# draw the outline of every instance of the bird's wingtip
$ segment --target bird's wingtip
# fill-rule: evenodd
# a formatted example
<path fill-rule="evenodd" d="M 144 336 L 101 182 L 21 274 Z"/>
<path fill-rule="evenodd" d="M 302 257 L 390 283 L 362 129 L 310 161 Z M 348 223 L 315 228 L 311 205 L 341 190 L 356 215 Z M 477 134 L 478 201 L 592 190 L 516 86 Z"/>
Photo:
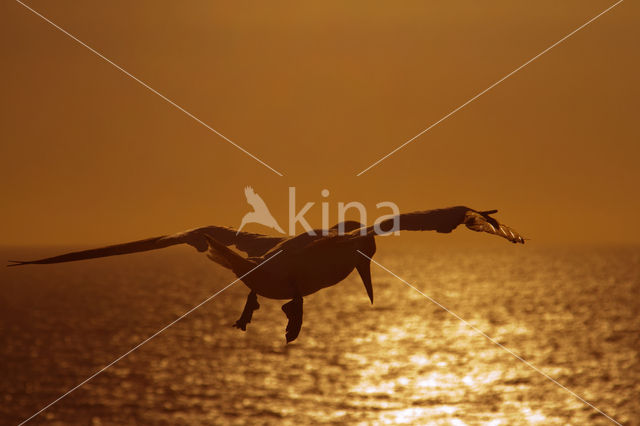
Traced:
<path fill-rule="evenodd" d="M 18 266 L 24 265 L 29 263 L 30 262 L 21 261 L 9 260 L 6 262 L 10 262 L 5 266 L 9 267 Z"/>

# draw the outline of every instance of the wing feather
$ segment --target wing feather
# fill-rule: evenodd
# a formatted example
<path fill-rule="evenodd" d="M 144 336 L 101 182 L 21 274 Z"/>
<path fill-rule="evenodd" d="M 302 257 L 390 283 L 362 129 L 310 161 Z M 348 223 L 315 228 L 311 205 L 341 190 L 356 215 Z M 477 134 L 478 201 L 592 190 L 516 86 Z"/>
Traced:
<path fill-rule="evenodd" d="M 513 243 L 520 243 L 524 244 L 525 240 L 517 231 L 503 224 L 498 223 L 497 220 L 486 214 L 471 209 L 465 213 L 464 224 L 470 229 L 479 232 L 485 232 L 502 237 Z"/>
<path fill-rule="evenodd" d="M 236 230 L 228 227 L 208 226 L 174 234 L 155 237 L 93 249 L 72 252 L 57 256 L 29 261 L 10 261 L 9 266 L 15 266 L 31 264 L 51 264 L 127 254 L 159 249 L 178 244 L 187 244 L 192 246 L 200 252 L 205 252 L 209 247 L 207 236 L 226 246 L 234 245 L 240 250 L 246 252 L 248 256 L 260 256 L 283 240 L 283 238 L 245 232 L 241 232 L 236 235 Z"/>
<path fill-rule="evenodd" d="M 479 211 L 463 206 L 456 206 L 447 208 L 406 213 L 384 221 L 380 224 L 380 229 L 384 232 L 391 230 L 394 224 L 394 219 L 399 221 L 400 230 L 422 231 L 433 230 L 442 233 L 448 233 L 452 231 L 460 225 L 464 224 L 470 229 L 479 232 L 485 232 L 503 237 L 511 242 L 524 244 L 525 238 L 512 228 L 500 223 L 490 215 L 496 213 L 498 210 Z M 374 227 L 368 227 L 368 232 L 374 232 Z"/>

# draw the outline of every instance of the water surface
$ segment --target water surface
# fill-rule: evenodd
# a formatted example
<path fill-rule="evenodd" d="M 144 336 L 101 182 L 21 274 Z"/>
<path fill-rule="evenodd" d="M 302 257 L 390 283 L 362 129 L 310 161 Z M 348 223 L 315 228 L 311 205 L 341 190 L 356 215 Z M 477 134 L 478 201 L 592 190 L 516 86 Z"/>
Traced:
<path fill-rule="evenodd" d="M 371 306 L 357 274 L 334 287 L 305 298 L 304 325 L 298 340 L 286 346 L 284 336 L 285 318 L 278 301 L 263 300 L 246 333 L 230 327 L 240 313 L 248 290 L 238 283 L 34 419 L 32 424 L 344 424 L 611 424 L 605 417 L 563 390 L 388 273 L 373 266 L 375 305 Z M 484 332 L 619 421 L 637 425 L 640 418 L 640 247 L 625 248 L 490 250 L 414 247 L 403 250 L 380 250 L 375 259 Z M 234 276 L 185 246 L 155 252 L 51 266 L 2 268 L 0 301 L 0 419 L 7 424 L 17 424 L 233 280 Z M 2 259 L 54 254 L 51 250 L 1 250 Z"/>

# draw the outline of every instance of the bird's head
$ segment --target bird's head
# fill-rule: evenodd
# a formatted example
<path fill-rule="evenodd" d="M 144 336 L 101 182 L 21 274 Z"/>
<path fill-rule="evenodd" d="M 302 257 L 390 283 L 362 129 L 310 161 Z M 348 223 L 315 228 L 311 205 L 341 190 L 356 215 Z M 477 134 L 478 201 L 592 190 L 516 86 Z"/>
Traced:
<path fill-rule="evenodd" d="M 356 264 L 356 268 L 363 281 L 368 297 L 373 305 L 373 290 L 371 278 L 371 259 L 376 251 L 375 239 L 373 235 L 369 235 L 358 240 L 358 246 Z"/>
<path fill-rule="evenodd" d="M 357 254 L 363 258 L 359 259 L 356 265 L 356 268 L 362 280 L 366 290 L 372 305 L 373 303 L 373 290 L 371 278 L 371 261 L 359 253 Z"/>

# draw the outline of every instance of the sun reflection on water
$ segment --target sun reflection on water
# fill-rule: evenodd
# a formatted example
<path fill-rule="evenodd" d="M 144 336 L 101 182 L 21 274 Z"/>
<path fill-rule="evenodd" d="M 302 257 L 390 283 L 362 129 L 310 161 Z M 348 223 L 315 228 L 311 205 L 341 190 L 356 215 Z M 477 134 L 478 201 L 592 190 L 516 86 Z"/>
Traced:
<path fill-rule="evenodd" d="M 505 355 L 502 350 L 478 335 L 462 324 L 449 322 L 445 323 L 446 339 L 449 343 L 445 349 L 429 351 L 430 343 L 437 332 L 426 329 L 421 324 L 408 317 L 398 325 L 392 326 L 385 332 L 378 331 L 373 339 L 361 339 L 378 348 L 376 353 L 348 353 L 344 356 L 358 365 L 358 374 L 349 388 L 349 394 L 359 400 L 357 404 L 379 412 L 376 422 L 384 424 L 467 424 L 464 417 L 468 415 L 468 406 L 482 404 L 485 408 L 486 413 L 476 413 L 483 423 L 500 424 L 510 424 L 507 420 L 517 412 L 517 417 L 529 423 L 543 422 L 548 419 L 541 413 L 528 407 L 526 402 L 514 401 L 503 391 L 505 381 L 515 385 L 519 379 L 514 379 L 514 366 L 504 363 Z M 500 326 L 501 333 L 521 335 L 529 332 L 522 323 Z M 506 402 L 512 405 L 510 412 L 498 413 L 498 407 Z M 461 418 L 458 413 L 466 413 Z"/>
<path fill-rule="evenodd" d="M 42 416 L 50 424 L 131 424 L 131 419 L 141 424 L 363 424 L 522 425 L 607 424 L 602 416 L 393 277 L 380 274 L 374 277 L 376 302 L 372 307 L 356 276 L 305 299 L 305 321 L 300 338 L 292 344 L 284 345 L 284 319 L 279 302 L 264 300 L 245 334 L 231 327 L 246 299 L 245 288 L 233 288 L 108 370 Z M 489 252 L 439 253 L 426 261 L 413 252 L 378 257 L 380 261 L 473 325 L 626 425 L 637 419 L 638 347 L 638 297 L 638 267 L 599 270 L 577 253 L 558 263 L 556 254 L 545 253 L 526 262 Z M 185 259 L 167 260 L 159 255 L 156 261 L 134 258 L 122 273 L 114 273 L 114 263 L 83 265 L 84 275 L 92 277 L 92 286 L 86 286 L 86 277 L 55 279 L 45 270 L 34 270 L 32 279 L 7 279 L 11 292 L 39 307 L 24 316 L 6 314 L 3 345 L 4 357 L 0 418 L 20 419 L 32 413 L 35 404 L 67 391 L 69 383 L 77 383 L 171 319 L 227 278 L 213 276 L 209 266 Z M 631 250 L 611 265 L 630 265 Z M 86 300 L 92 300 L 92 315 L 87 317 Z M 129 279 L 129 269 L 137 271 L 135 280 Z"/>

